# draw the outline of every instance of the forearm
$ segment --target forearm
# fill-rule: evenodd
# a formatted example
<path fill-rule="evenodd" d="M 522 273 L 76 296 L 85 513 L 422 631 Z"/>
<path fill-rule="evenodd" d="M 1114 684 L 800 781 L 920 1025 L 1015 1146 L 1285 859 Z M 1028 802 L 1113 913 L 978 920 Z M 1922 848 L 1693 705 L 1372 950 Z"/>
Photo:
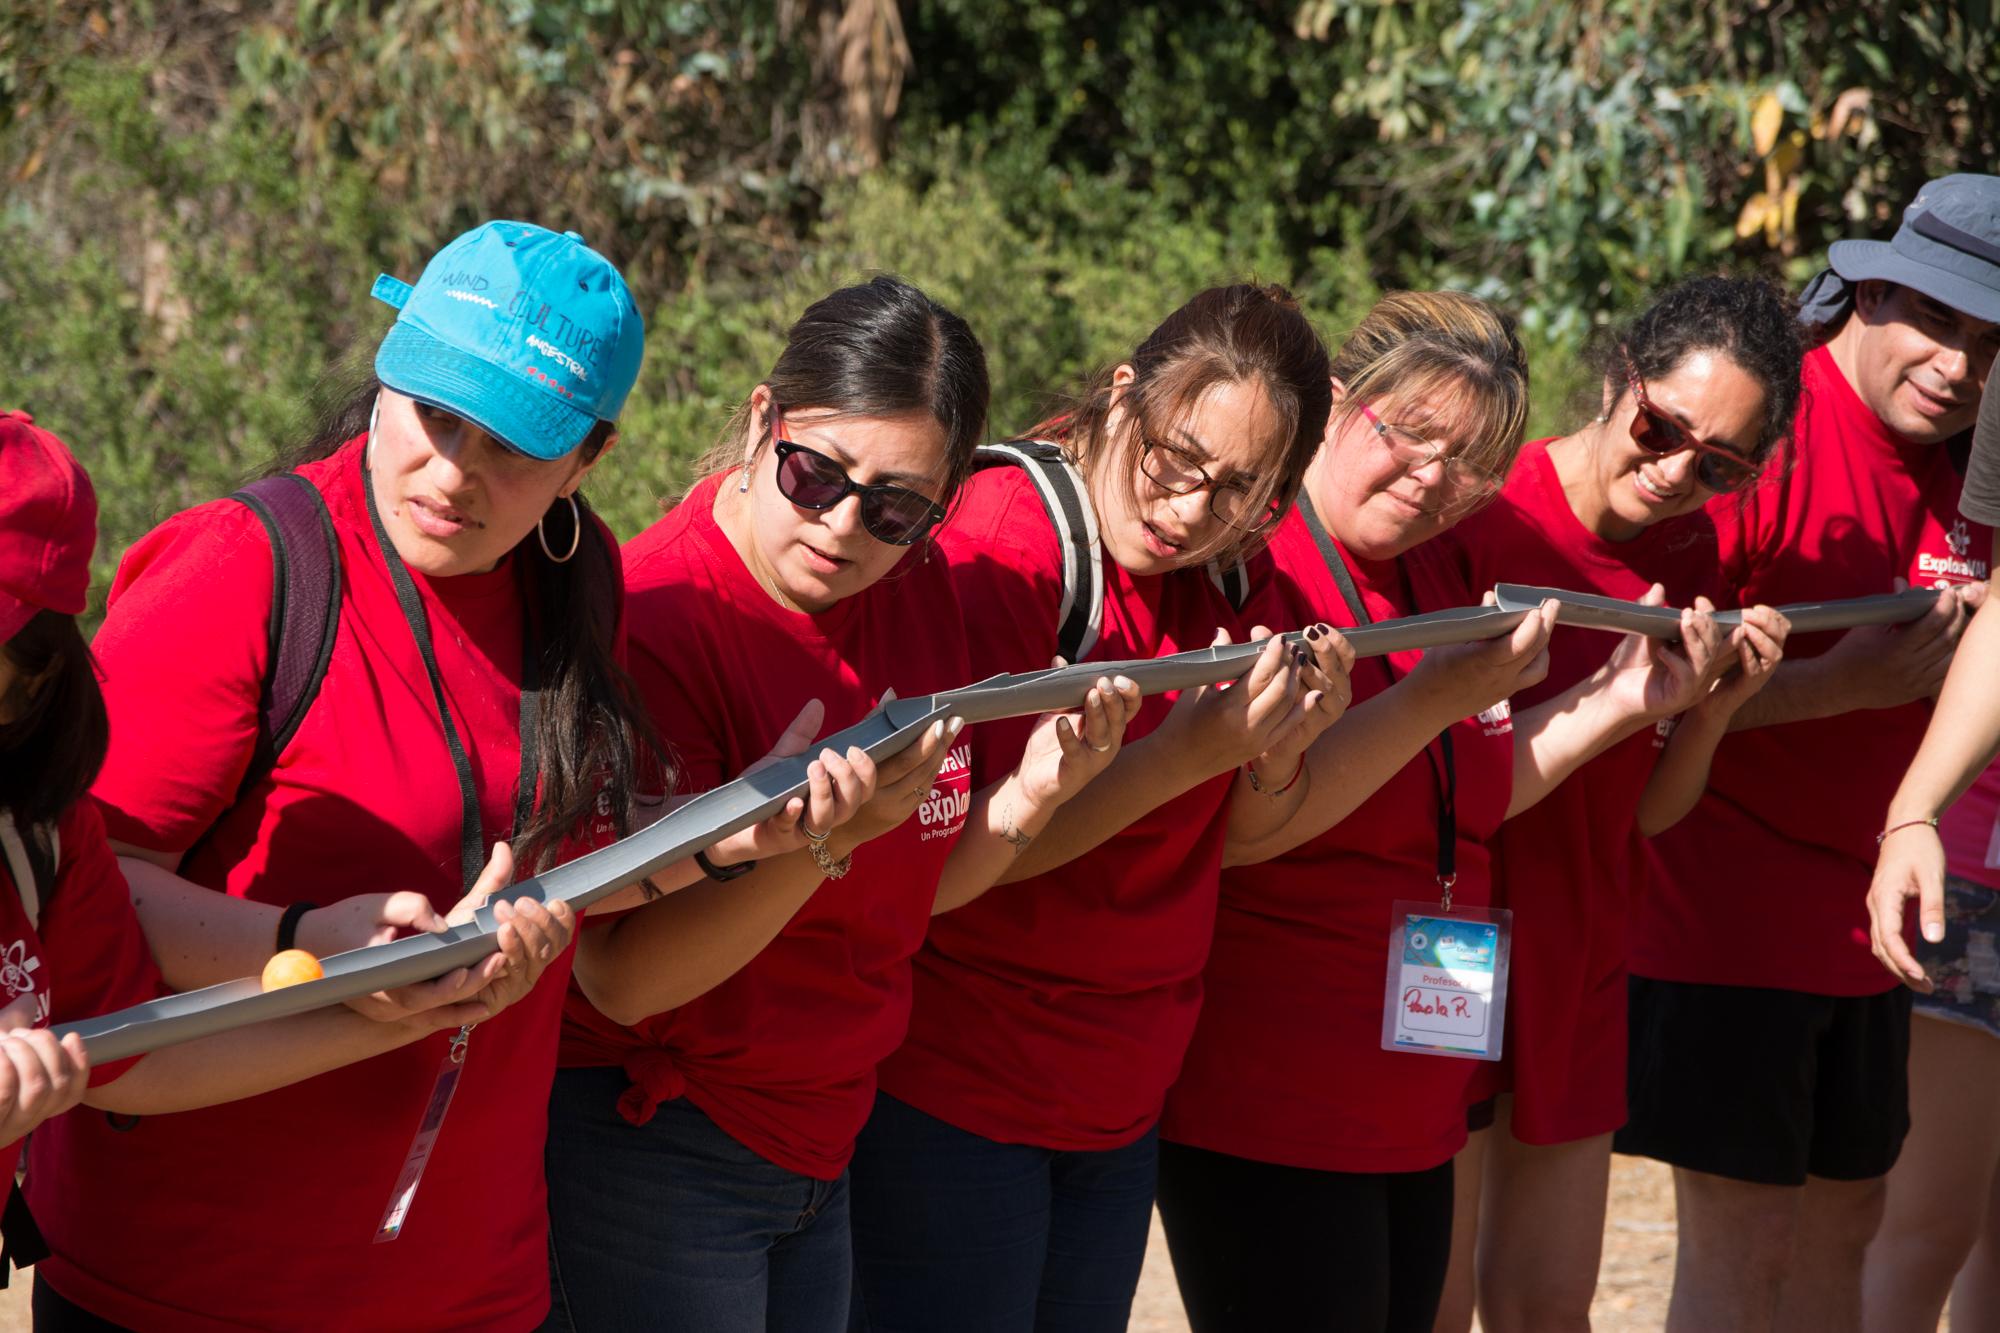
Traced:
<path fill-rule="evenodd" d="M 691 857 L 673 863 L 643 880 L 626 886 L 592 904 L 588 910 L 589 914 L 601 917 L 625 912 L 644 906 L 705 879 L 705 874 Z"/>
<path fill-rule="evenodd" d="M 1159 806 L 1188 791 L 1213 775 L 1185 762 L 1185 757 L 1174 754 L 1157 733 L 1124 745 L 1110 767 L 1056 811 L 1039 835 L 1003 869 L 995 883 L 1012 883 L 1046 873 L 1090 851 Z"/>
<path fill-rule="evenodd" d="M 1678 823 L 1693 809 L 1706 787 L 1716 747 L 1728 732 L 1732 714 L 1696 707 L 1681 716 L 1642 793 L 1637 815 L 1637 825 L 1642 836 L 1653 837 Z"/>
<path fill-rule="evenodd" d="M 974 798 L 965 823 L 940 876 L 933 914 L 949 911 L 972 901 L 999 882 L 1026 853 L 1062 807 L 1044 811 L 1027 798 L 1017 773 L 980 791 Z"/>
<path fill-rule="evenodd" d="M 1514 717 L 1514 757 L 1512 790 L 1506 816 L 1510 818 L 1535 805 L 1584 764 L 1614 744 L 1658 720 L 1651 715 L 1619 706 L 1604 687 L 1600 673 Z"/>
<path fill-rule="evenodd" d="M 1729 730 L 1734 731 L 1835 716 L 1863 706 L 1851 690 L 1838 658 L 1830 664 L 1825 656 L 1805 659 L 1787 659 L 1777 666 L 1768 683 L 1738 709 L 1730 721 Z"/>
<path fill-rule="evenodd" d="M 159 1050 L 144 1057 L 117 1079 L 89 1090 L 85 1104 L 123 1115 L 149 1115 L 197 1109 L 263 1093 L 418 1041 L 441 1028 L 423 1014 L 393 1022 L 376 1022 L 340 1005 L 276 1021 L 260 1023 Z"/>
<path fill-rule="evenodd" d="M 609 925 L 582 933 L 575 965 L 575 977 L 584 994 L 606 1016 L 626 1026 L 692 1001 L 735 974 L 773 940 L 817 889 L 824 876 L 806 851 L 767 860 L 742 879 L 728 882 L 705 881 L 619 916 Z"/>
<path fill-rule="evenodd" d="M 1887 823 L 1940 816 L 2000 754 L 2000 688 L 1994 681 L 2000 670 L 2000 613 L 1991 599 L 1976 612 L 1957 648 L 1924 738 L 1889 807 Z"/>
<path fill-rule="evenodd" d="M 1281 822 L 1272 823 L 1267 812 L 1263 816 L 1238 793 L 1224 850 L 1224 865 L 1255 863 L 1283 854 L 1340 823 L 1424 750 L 1440 733 L 1464 717 L 1463 701 L 1435 688 L 1414 674 L 1349 711 L 1308 749 L 1300 785 L 1305 789 L 1297 804 Z M 1251 814 L 1240 826 L 1235 817 L 1240 810 Z"/>
<path fill-rule="evenodd" d="M 185 991 L 260 973 L 273 952 L 282 909 L 238 898 L 190 883 L 152 861 L 121 854 L 118 862 L 130 888 L 132 903 L 153 954 L 168 985 L 176 991 Z"/>

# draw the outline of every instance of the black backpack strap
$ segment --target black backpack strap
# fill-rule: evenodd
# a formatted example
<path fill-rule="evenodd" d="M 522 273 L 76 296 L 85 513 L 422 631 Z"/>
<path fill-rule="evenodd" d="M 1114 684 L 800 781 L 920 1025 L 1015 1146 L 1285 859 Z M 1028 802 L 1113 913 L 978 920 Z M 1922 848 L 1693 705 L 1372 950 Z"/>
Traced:
<path fill-rule="evenodd" d="M 976 451 L 974 469 L 992 466 L 1013 466 L 1022 469 L 1033 483 L 1056 532 L 1063 559 L 1063 589 L 1058 618 L 1058 650 L 1069 663 L 1081 662 L 1094 647 L 1101 632 L 1106 591 L 1098 526 L 1083 478 L 1061 447 L 1049 441 L 1023 440 L 983 446 Z"/>
<path fill-rule="evenodd" d="M 299 729 L 319 691 L 336 638 L 342 589 L 340 565 L 332 521 L 318 490 L 297 474 L 282 474 L 253 481 L 229 497 L 249 507 L 264 525 L 270 540 L 274 561 L 273 599 L 269 622 L 269 660 L 260 700 L 258 734 L 252 761 L 238 789 L 238 798 L 271 772 L 280 754 Z"/>

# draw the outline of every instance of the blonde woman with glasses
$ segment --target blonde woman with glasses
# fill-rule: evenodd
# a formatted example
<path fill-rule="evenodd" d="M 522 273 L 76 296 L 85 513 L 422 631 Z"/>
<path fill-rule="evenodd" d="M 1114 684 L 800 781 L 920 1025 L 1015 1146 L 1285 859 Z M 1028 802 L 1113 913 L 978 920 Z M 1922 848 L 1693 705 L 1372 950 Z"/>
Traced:
<path fill-rule="evenodd" d="M 1297 781 L 1306 791 L 1293 816 L 1262 837 L 1233 828 L 1200 1021 L 1161 1126 L 1159 1201 L 1183 1297 L 1196 1333 L 1233 1328 L 1430 1329 L 1446 1273 L 1453 1201 L 1452 1159 L 1466 1140 L 1466 1106 L 1480 1062 L 1418 1049 L 1385 1049 L 1385 1030 L 1420 1026 L 1395 1020 L 1410 998 L 1399 988 L 1391 1011 L 1385 987 L 1393 927 L 1399 954 L 1481 946 L 1476 910 L 1491 900 L 1489 842 L 1505 819 L 1534 804 L 1602 747 L 1650 723 L 1694 665 L 1649 645 L 1626 650 L 1616 663 L 1516 719 L 1507 700 L 1545 675 L 1554 608 L 1546 604 L 1500 640 L 1357 663 L 1351 716 L 1313 743 Z M 1510 318 L 1464 294 L 1403 292 L 1385 297 L 1347 340 L 1332 365 L 1334 410 L 1297 502 L 1252 570 L 1252 615 L 1271 625 L 1330 620 L 1337 628 L 1479 602 L 1482 594 L 1438 537 L 1496 496 L 1521 444 L 1527 412 L 1528 366 Z M 1405 918 L 1414 901 L 1445 923 L 1440 933 Z"/>

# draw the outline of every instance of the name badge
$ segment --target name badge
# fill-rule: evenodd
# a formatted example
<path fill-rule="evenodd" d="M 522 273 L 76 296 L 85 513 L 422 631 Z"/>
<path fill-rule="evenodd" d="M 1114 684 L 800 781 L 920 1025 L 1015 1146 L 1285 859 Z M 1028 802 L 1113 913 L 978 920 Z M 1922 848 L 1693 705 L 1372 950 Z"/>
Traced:
<path fill-rule="evenodd" d="M 1435 902 L 1400 901 L 1393 904 L 1386 977 L 1382 1043 L 1385 1050 L 1424 1053 L 1494 1061 L 1501 1058 L 1511 932 L 1511 910 L 1495 908 L 1444 908 Z"/>

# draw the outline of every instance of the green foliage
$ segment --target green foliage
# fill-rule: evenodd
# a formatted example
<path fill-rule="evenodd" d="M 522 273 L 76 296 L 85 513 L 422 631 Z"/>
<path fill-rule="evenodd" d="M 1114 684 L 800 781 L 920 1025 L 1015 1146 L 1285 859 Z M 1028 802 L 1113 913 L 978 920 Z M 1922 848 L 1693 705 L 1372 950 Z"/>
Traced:
<path fill-rule="evenodd" d="M 828 288 L 880 270 L 902 272 L 966 314 L 986 342 L 994 371 L 996 430 L 1027 428 L 1203 284 L 1240 278 L 1287 283 L 1334 341 L 1389 284 L 1475 289 L 1520 310 L 1534 357 L 1536 431 L 1573 425 L 1594 390 L 1575 353 L 1588 333 L 1678 275 L 1761 266 L 1797 282 L 1839 235 L 1886 232 L 1921 179 L 2000 161 L 2000 45 L 1989 0 L 1854 0 L 1811 6 L 1659 0 L 1208 0 L 1047 0 L 1015 6 L 968 0 L 311 0 L 229 8 L 188 0 L 19 0 L 0 13 L 0 290 L 15 315 L 0 330 L 9 396 L 73 441 L 98 479 L 104 504 L 100 573 L 154 520 L 228 489 L 303 431 L 322 401 L 360 372 L 388 317 L 365 293 L 376 270 L 412 275 L 438 243 L 481 218 L 514 215 L 580 231 L 628 272 L 650 317 L 647 366 L 593 494 L 622 536 L 651 520 L 777 354 L 788 322 Z"/>

